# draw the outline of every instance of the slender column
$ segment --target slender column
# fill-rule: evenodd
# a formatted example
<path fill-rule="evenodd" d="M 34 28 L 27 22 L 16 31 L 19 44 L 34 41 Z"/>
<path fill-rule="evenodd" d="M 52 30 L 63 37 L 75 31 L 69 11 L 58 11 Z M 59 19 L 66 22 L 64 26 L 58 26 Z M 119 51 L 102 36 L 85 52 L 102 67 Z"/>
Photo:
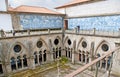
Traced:
<path fill-rule="evenodd" d="M 37 59 L 38 65 L 40 65 L 39 58 L 39 54 L 37 54 Z"/>
<path fill-rule="evenodd" d="M 72 49 L 70 52 L 70 57 L 72 60 Z"/>
<path fill-rule="evenodd" d="M 88 63 L 90 62 L 90 55 L 89 54 L 87 55 Z"/>
<path fill-rule="evenodd" d="M 44 64 L 44 55 L 43 57 L 44 53 L 42 50 L 42 64 Z"/>
<path fill-rule="evenodd" d="M 100 60 L 100 68 L 102 68 L 102 64 L 103 60 Z"/>
<path fill-rule="evenodd" d="M 54 54 L 53 53 L 55 52 L 50 52 L 51 59 L 50 60 L 51 62 L 54 61 Z"/>
<path fill-rule="evenodd" d="M 88 56 L 89 55 L 85 54 L 85 62 L 87 65 L 87 60 Z"/>
<path fill-rule="evenodd" d="M 110 62 L 110 66 L 108 70 L 108 77 L 110 77 L 110 74 L 113 62 L 113 53 L 112 53 Z"/>
<path fill-rule="evenodd" d="M 74 65 L 75 61 L 75 49 L 73 53 L 71 50 L 72 54 L 71 52 L 72 56 L 71 55 L 72 58 L 72 62 Z"/>
<path fill-rule="evenodd" d="M 99 62 L 97 62 L 96 65 L 95 77 L 98 77 L 98 72 Z"/>
<path fill-rule="evenodd" d="M 24 69 L 23 59 L 25 58 L 21 58 L 22 69 L 23 67 Z"/>
<path fill-rule="evenodd" d="M 108 57 L 106 57 L 105 59 L 106 61 L 105 68 L 107 71 L 108 65 Z"/>
<path fill-rule="evenodd" d="M 83 53 L 81 53 L 81 63 L 83 63 Z"/>
<path fill-rule="evenodd" d="M 18 68 L 17 59 L 15 60 L 16 64 L 16 71 Z"/>
<path fill-rule="evenodd" d="M 67 58 L 69 58 L 69 48 L 67 48 Z"/>

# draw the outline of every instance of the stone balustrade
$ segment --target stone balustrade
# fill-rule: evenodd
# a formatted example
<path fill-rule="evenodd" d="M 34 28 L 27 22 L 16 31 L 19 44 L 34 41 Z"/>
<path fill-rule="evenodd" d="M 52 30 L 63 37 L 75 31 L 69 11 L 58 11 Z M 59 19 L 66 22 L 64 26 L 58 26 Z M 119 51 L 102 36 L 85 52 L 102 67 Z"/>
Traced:
<path fill-rule="evenodd" d="M 6 32 L 2 30 L 0 32 L 0 38 L 11 37 L 19 36 L 23 36 L 36 35 L 45 34 L 58 33 L 62 33 L 62 30 L 60 29 L 39 29 L 35 30 L 22 30 L 8 31 Z"/>
<path fill-rule="evenodd" d="M 82 29 L 78 31 L 79 30 L 75 28 L 74 30 L 66 30 L 65 33 L 72 33 L 76 34 L 89 35 L 93 35 L 106 36 L 120 36 L 120 30 L 118 31 L 109 31 L 101 30 L 97 30 L 94 28 L 90 30 L 82 30 Z"/>

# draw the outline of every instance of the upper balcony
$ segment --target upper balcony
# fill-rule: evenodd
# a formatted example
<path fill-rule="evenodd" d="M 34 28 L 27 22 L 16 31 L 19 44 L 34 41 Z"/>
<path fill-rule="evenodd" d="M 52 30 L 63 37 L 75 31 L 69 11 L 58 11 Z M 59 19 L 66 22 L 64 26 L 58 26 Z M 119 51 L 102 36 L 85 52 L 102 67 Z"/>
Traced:
<path fill-rule="evenodd" d="M 87 30 L 80 29 L 80 30 L 77 28 L 69 30 L 57 29 L 39 29 L 25 30 L 19 30 L 11 31 L 13 30 L 9 31 L 6 32 L 2 30 L 0 32 L 0 38 L 6 38 L 13 37 L 17 37 L 30 36 L 34 35 L 49 34 L 55 34 L 60 33 L 58 34 L 62 33 L 60 34 L 64 33 L 69 34 L 84 35 L 93 36 L 108 37 L 120 37 L 120 30 L 118 31 L 112 31 L 98 30 L 94 29 L 96 28 Z"/>

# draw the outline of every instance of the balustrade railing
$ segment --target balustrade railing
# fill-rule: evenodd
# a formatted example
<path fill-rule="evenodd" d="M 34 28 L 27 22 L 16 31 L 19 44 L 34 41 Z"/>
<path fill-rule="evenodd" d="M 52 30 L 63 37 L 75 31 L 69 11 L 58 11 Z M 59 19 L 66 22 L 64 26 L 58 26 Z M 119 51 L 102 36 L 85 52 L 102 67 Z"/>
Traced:
<path fill-rule="evenodd" d="M 96 65 L 95 70 L 95 71 L 92 75 L 94 74 L 95 75 L 91 77 L 98 77 L 98 72 L 99 74 L 100 71 L 98 69 L 103 67 L 106 69 L 103 71 L 107 71 L 106 72 L 103 76 L 104 77 L 110 77 L 111 70 L 113 62 L 113 56 L 114 52 L 116 52 L 120 50 L 120 47 L 117 48 L 111 51 L 107 52 L 107 53 L 100 57 L 98 57 L 89 63 L 80 68 L 79 68 L 71 73 L 66 75 L 65 77 L 80 77 L 79 75 L 83 73 L 83 72 L 87 72 L 85 71 L 89 69 L 89 67 L 94 67 L 92 66 Z M 110 57 L 109 66 L 108 63 L 108 58 Z M 101 64 L 105 62 L 102 61 L 106 61 L 106 64 L 105 65 Z M 81 77 L 86 77 L 87 76 L 83 76 Z M 101 76 L 99 76 L 99 77 L 103 77 Z"/>
<path fill-rule="evenodd" d="M 0 35 L 1 39 L 3 37 L 10 37 L 19 36 L 23 36 L 34 35 L 45 34 L 58 33 L 62 33 L 64 31 L 61 29 L 35 29 L 37 30 L 33 29 L 35 30 L 22 30 L 8 31 L 6 32 L 2 30 L 0 31 Z"/>
<path fill-rule="evenodd" d="M 107 36 L 120 36 L 120 30 L 118 31 L 109 31 L 101 30 L 97 30 L 94 28 L 95 29 L 85 30 L 81 29 L 79 30 L 76 28 L 72 30 L 65 30 L 66 33 L 72 33 L 77 34 L 81 34 L 94 35 Z"/>

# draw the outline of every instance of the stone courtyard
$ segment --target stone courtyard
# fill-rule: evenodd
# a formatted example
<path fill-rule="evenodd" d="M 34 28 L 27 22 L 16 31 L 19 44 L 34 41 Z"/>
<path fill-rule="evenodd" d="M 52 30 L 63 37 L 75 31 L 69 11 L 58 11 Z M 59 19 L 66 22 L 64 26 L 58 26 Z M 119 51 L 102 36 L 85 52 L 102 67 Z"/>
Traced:
<path fill-rule="evenodd" d="M 61 62 L 59 67 L 57 66 L 58 62 L 52 62 L 54 63 L 42 65 L 33 70 L 27 70 L 23 71 L 13 74 L 12 73 L 10 77 L 63 77 L 68 74 L 72 72 L 81 67 L 83 66 L 80 64 L 71 64 L 70 62 L 65 64 L 61 64 Z M 87 70 L 86 70 L 80 74 L 79 74 L 76 76 L 74 77 L 94 77 L 95 73 L 95 71 L 90 71 L 90 69 L 89 69 Z M 98 73 L 98 77 L 107 77 L 105 72 L 102 71 Z M 118 76 L 112 75 L 109 77 L 120 77 Z M 59 74 L 58 72 L 59 70 Z"/>

